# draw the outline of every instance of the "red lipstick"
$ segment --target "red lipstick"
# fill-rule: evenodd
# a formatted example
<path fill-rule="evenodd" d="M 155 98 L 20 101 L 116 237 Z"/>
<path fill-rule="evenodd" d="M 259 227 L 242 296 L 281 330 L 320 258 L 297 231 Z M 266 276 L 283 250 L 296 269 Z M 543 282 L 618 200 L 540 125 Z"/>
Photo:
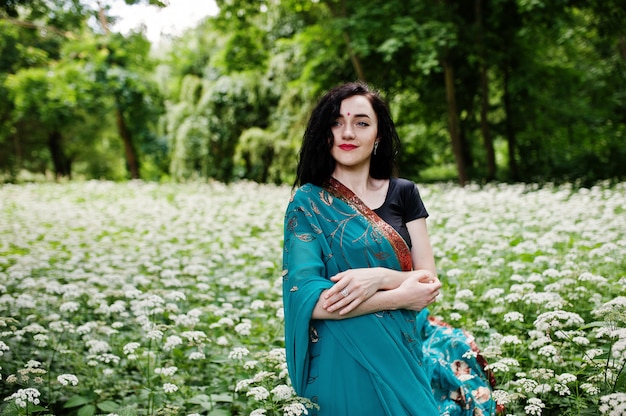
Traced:
<path fill-rule="evenodd" d="M 348 151 L 358 148 L 357 147 L 357 146 L 350 144 L 344 144 L 337 146 L 343 150 Z"/>

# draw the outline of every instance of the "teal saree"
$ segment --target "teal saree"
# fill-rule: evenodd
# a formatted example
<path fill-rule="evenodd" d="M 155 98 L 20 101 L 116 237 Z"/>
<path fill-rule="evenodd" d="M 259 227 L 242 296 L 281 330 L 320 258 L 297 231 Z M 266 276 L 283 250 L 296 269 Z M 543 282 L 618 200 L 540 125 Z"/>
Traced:
<path fill-rule="evenodd" d="M 283 266 L 283 296 L 285 316 L 285 339 L 287 363 L 292 384 L 298 395 L 308 398 L 319 405 L 319 410 L 308 411 L 310 415 L 327 416 L 373 415 L 410 416 L 491 414 L 494 407 L 490 394 L 483 402 L 489 408 L 483 413 L 474 413 L 472 391 L 456 376 L 451 366 L 441 364 L 456 357 L 450 357 L 451 331 L 459 330 L 435 324 L 429 318 L 427 309 L 418 313 L 406 310 L 384 311 L 343 320 L 311 320 L 312 311 L 322 291 L 334 285 L 330 277 L 350 268 L 379 267 L 408 271 L 412 268 L 410 250 L 400 235 L 366 206 L 349 190 L 337 181 L 332 180 L 323 188 L 307 184 L 295 191 L 285 215 Z M 481 387 L 485 384 L 482 369 L 478 369 Z M 466 355 L 467 346 L 455 344 Z M 460 339 L 465 337 L 457 332 Z"/>

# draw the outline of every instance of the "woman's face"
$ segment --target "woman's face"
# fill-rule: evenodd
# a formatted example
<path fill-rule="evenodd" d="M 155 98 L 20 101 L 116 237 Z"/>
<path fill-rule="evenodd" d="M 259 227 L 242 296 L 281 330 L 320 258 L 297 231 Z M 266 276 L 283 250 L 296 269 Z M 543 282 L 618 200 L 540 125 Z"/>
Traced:
<path fill-rule="evenodd" d="M 378 141 L 378 123 L 377 116 L 370 102 L 365 96 L 356 95 L 345 99 L 341 103 L 339 117 L 332 123 L 331 128 L 333 136 L 333 145 L 331 149 L 331 154 L 336 163 L 336 169 L 348 168 L 349 170 L 369 165 L 375 142 Z"/>

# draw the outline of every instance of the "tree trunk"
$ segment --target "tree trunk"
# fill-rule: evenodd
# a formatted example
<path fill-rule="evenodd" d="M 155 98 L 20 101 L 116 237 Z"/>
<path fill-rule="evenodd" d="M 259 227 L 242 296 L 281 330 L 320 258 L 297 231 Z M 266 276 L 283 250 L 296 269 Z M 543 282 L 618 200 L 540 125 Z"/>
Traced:
<path fill-rule="evenodd" d="M 509 89 L 509 71 L 505 64 L 503 71 L 504 90 L 503 95 L 503 99 L 505 114 L 505 126 L 508 149 L 508 163 L 510 178 L 514 181 L 518 181 L 520 177 L 519 171 L 516 158 L 516 141 L 515 130 L 513 124 L 513 114 L 511 106 L 511 99 Z"/>
<path fill-rule="evenodd" d="M 132 179 L 140 179 L 139 169 L 139 165 L 135 149 L 130 132 L 129 132 L 126 124 L 118 97 L 115 97 L 116 105 L 116 120 L 119 134 L 124 144 L 125 153 L 128 170 Z"/>
<path fill-rule="evenodd" d="M 496 164 L 493 140 L 491 136 L 488 121 L 489 97 L 489 89 L 486 56 L 483 33 L 484 29 L 483 25 L 482 6 L 482 0 L 475 0 L 475 8 L 477 32 L 477 42 L 479 51 L 480 69 L 480 85 L 481 95 L 480 118 L 481 131 L 487 160 L 487 181 L 493 181 L 496 176 Z"/>
<path fill-rule="evenodd" d="M 359 80 L 366 82 L 365 74 L 359 57 L 354 52 L 351 45 L 351 40 L 348 32 L 344 31 L 343 35 L 351 62 L 353 68 Z M 328 3 L 329 8 L 333 17 L 343 18 L 347 18 L 346 5 L 345 0 L 343 0 L 339 2 L 338 1 L 335 8 L 332 2 Z"/>
<path fill-rule="evenodd" d="M 23 160 L 21 143 L 17 134 L 13 134 L 12 137 L 13 137 L 13 141 L 15 154 L 15 161 L 13 165 L 13 172 L 15 172 L 15 176 L 17 176 L 21 170 L 22 168 L 22 160 Z"/>
<path fill-rule="evenodd" d="M 48 145 L 54 168 L 55 176 L 56 178 L 65 177 L 71 178 L 71 161 L 65 154 L 62 145 L 62 134 L 57 130 L 53 130 L 48 137 Z"/>
<path fill-rule="evenodd" d="M 467 171 L 463 155 L 463 148 L 460 133 L 459 119 L 456 102 L 454 82 L 454 71 L 452 66 L 446 57 L 442 61 L 442 65 L 444 70 L 447 106 L 448 110 L 448 115 L 449 129 L 453 153 L 455 157 L 459 183 L 462 187 L 468 182 Z"/>
<path fill-rule="evenodd" d="M 348 50 L 353 68 L 356 74 L 358 79 L 364 82 L 366 82 L 365 74 L 360 61 L 359 57 L 354 53 L 351 45 L 351 41 L 348 33 L 344 31 L 344 39 L 347 45 Z"/>
<path fill-rule="evenodd" d="M 124 145 L 127 166 L 131 179 L 140 179 L 139 164 L 134 145 L 124 117 L 122 108 L 119 97 L 115 93 L 115 112 L 118 131 Z M 105 34 L 110 34 L 110 30 L 104 8 L 101 2 L 98 0 L 98 20 Z"/>

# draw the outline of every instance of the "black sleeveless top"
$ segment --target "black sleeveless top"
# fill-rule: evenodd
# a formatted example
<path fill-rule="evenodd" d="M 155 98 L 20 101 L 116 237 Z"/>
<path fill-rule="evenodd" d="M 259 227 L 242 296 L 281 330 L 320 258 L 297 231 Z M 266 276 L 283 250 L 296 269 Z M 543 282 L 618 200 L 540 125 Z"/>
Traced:
<path fill-rule="evenodd" d="M 417 187 L 413 182 L 406 179 L 398 178 L 391 178 L 389 182 L 389 186 L 385 200 L 383 205 L 373 211 L 396 230 L 403 238 L 411 249 L 412 244 L 406 223 L 419 218 L 427 218 L 429 215 L 422 201 Z"/>

